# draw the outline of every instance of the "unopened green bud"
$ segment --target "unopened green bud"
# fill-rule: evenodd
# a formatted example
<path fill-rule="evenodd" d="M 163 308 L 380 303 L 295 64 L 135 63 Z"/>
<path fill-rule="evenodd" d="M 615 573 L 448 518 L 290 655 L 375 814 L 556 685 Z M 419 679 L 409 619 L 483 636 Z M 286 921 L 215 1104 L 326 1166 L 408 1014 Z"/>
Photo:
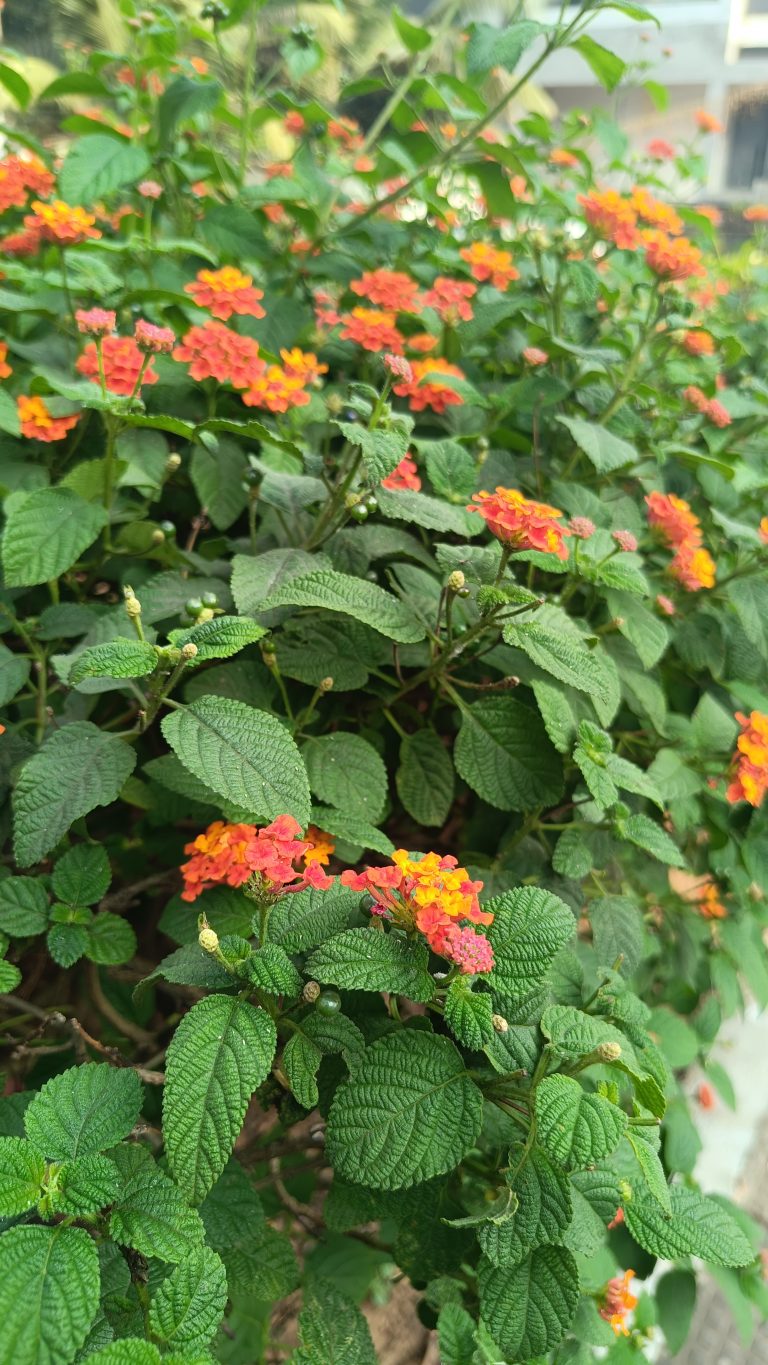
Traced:
<path fill-rule="evenodd" d="M 185 660 L 190 660 L 196 657 L 198 653 L 198 647 L 195 643 L 190 641 L 184 644 L 181 648 L 181 657 Z"/>
<path fill-rule="evenodd" d="M 130 618 L 135 618 L 141 616 L 141 605 L 132 588 L 127 584 L 124 589 L 125 609 Z"/>
<path fill-rule="evenodd" d="M 198 941 L 201 948 L 206 952 L 213 954 L 217 952 L 219 947 L 219 938 L 216 932 L 210 926 L 206 925 L 199 931 Z"/>
<path fill-rule="evenodd" d="M 319 685 L 319 689 L 324 692 L 330 692 L 334 685 L 334 680 L 332 676 L 327 676 L 320 681 Z"/>
<path fill-rule="evenodd" d="M 177 471 L 180 467 L 182 462 L 181 456 L 176 453 L 172 453 L 167 457 L 165 469 L 167 474 L 170 475 Z"/>
<path fill-rule="evenodd" d="M 302 1000 L 306 1003 L 314 1003 L 319 997 L 321 993 L 321 987 L 316 981 L 312 980 L 305 983 L 302 993 Z"/>
<path fill-rule="evenodd" d="M 502 1016 L 498 1014 L 492 1014 L 492 1024 L 495 1031 L 500 1034 L 504 1034 L 508 1031 L 509 1027 L 508 1021 Z"/>
<path fill-rule="evenodd" d="M 151 536 L 151 540 L 153 544 L 158 545 L 164 543 L 165 539 L 166 539 L 164 531 L 158 527 L 159 528 L 154 529 Z"/>
<path fill-rule="evenodd" d="M 465 574 L 460 570 L 455 570 L 450 573 L 447 582 L 447 586 L 450 591 L 457 593 L 465 587 Z"/>

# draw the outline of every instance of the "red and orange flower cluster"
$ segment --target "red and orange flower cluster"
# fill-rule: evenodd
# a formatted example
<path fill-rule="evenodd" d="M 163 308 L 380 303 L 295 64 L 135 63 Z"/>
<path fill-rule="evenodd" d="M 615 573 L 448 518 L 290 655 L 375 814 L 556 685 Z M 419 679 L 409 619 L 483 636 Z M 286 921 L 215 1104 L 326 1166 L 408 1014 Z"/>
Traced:
<path fill-rule="evenodd" d="M 637 1307 L 638 1299 L 631 1291 L 630 1284 L 636 1273 L 630 1268 L 621 1276 L 615 1277 L 609 1281 L 603 1294 L 599 1312 L 601 1318 L 610 1323 L 616 1335 L 630 1336 L 626 1321 L 628 1314 Z"/>
<path fill-rule="evenodd" d="M 206 889 L 220 883 L 239 888 L 247 883 L 256 897 L 274 897 L 310 887 L 327 890 L 333 880 L 321 870 L 334 846 L 320 836 L 316 844 L 299 838 L 300 826 L 292 816 L 282 815 L 269 825 L 259 828 L 251 824 L 216 821 L 184 848 L 192 857 L 180 867 L 185 884 L 180 899 L 192 903 Z"/>
<path fill-rule="evenodd" d="M 37 156 L 31 155 L 25 156 L 9 155 L 0 160 L 0 214 L 11 208 L 22 208 L 26 206 L 28 195 L 32 193 L 41 198 L 47 197 L 53 189 L 55 181 L 54 176 Z"/>
<path fill-rule="evenodd" d="M 53 415 L 42 397 L 19 395 L 16 400 L 21 434 L 28 439 L 35 439 L 45 443 L 51 443 L 64 439 L 79 421 L 79 414 L 60 416 Z"/>
<path fill-rule="evenodd" d="M 409 490 L 418 492 L 421 488 L 421 480 L 418 474 L 417 466 L 412 456 L 406 455 L 392 472 L 382 480 L 382 487 L 397 490 Z"/>
<path fill-rule="evenodd" d="M 686 238 L 681 236 L 684 224 L 674 209 L 651 195 L 645 188 L 635 187 L 628 198 L 613 189 L 595 190 L 578 197 L 588 223 L 598 235 L 621 249 L 631 250 L 644 246 L 647 265 L 661 280 L 678 281 L 705 274 L 701 251 Z"/>
<path fill-rule="evenodd" d="M 512 257 L 510 252 L 495 247 L 489 243 L 475 242 L 470 246 L 461 249 L 459 255 L 470 267 L 471 274 L 479 283 L 490 282 L 492 286 L 502 292 L 506 290 L 511 282 L 520 278 L 519 272 L 512 263 Z"/>
<path fill-rule="evenodd" d="M 688 385 L 684 391 L 683 396 L 694 408 L 721 429 L 731 424 L 732 419 L 730 414 L 723 404 L 717 399 L 709 399 L 701 389 L 694 385 Z"/>
<path fill-rule="evenodd" d="M 768 716 L 755 710 L 747 716 L 739 712 L 735 715 L 742 729 L 738 738 L 734 758 L 734 776 L 727 789 L 727 800 L 732 803 L 744 800 L 754 807 L 760 807 L 768 787 Z"/>
<path fill-rule="evenodd" d="M 557 520 L 563 515 L 559 509 L 526 498 L 519 490 L 497 487 L 494 493 L 482 491 L 473 495 L 473 501 L 467 509 L 481 514 L 492 534 L 504 544 L 516 551 L 534 550 L 555 555 L 562 560 L 569 558 L 565 540 L 572 532 Z"/>
<path fill-rule="evenodd" d="M 676 551 L 667 571 L 688 591 L 693 592 L 714 587 L 716 567 L 709 553 L 703 545 L 700 523 L 687 502 L 675 495 L 652 491 L 646 498 L 649 525 L 658 531 L 667 545 Z"/>
<path fill-rule="evenodd" d="M 253 286 L 252 278 L 233 266 L 226 266 L 218 270 L 204 269 L 198 272 L 195 280 L 185 285 L 184 289 L 199 307 L 207 310 L 217 319 L 226 321 L 234 314 L 262 318 L 266 315 L 258 300 L 263 299 L 263 292 Z"/>
<path fill-rule="evenodd" d="M 409 932 L 420 931 L 434 952 L 457 965 L 462 973 L 468 975 L 490 971 L 494 962 L 492 946 L 486 938 L 471 926 L 492 924 L 493 915 L 482 911 L 477 898 L 483 884 L 470 878 L 454 857 L 428 853 L 421 858 L 411 858 L 405 850 L 396 850 L 390 865 L 368 868 L 359 874 L 349 870 L 342 873 L 342 883 L 357 891 L 367 891 L 373 899 L 371 913 L 384 917 Z"/>

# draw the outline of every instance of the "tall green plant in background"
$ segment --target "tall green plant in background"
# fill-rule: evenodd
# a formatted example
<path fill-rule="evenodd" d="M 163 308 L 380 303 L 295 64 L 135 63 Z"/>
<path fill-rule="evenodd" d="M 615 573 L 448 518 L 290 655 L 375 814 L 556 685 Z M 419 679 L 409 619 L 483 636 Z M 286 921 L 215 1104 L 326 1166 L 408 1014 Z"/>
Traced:
<path fill-rule="evenodd" d="M 427 29 L 392 11 L 402 63 L 342 85 L 340 100 L 374 99 L 367 129 L 320 99 L 325 39 L 295 24 L 276 34 L 270 8 L 208 3 L 198 12 L 122 2 L 83 17 L 125 29 L 43 89 L 38 106 L 12 51 L 0 79 L 22 112 L 0 170 L 3 336 L 0 346 L 1 704 L 0 1024 L 7 1047 L 0 1113 L 0 1359 L 24 1363 L 245 1361 L 364 1365 L 377 1359 L 362 1304 L 407 1276 L 446 1365 L 642 1359 L 661 1334 L 678 1350 L 695 1304 L 697 1262 L 718 1266 L 742 1320 L 766 1306 L 757 1227 L 726 1199 L 699 1190 L 690 1096 L 733 1103 L 730 1079 L 712 1051 L 723 1019 L 768 996 L 763 943 L 768 749 L 764 333 L 764 242 L 719 261 L 713 214 L 667 203 L 665 152 L 603 164 L 607 124 L 574 114 L 554 130 L 540 112 L 501 130 L 551 50 L 570 44 L 612 88 L 626 70 L 587 33 L 595 7 L 567 7 L 556 25 L 470 23 L 443 70 L 451 10 Z M 55 153 L 34 135 L 63 106 Z M 680 177 L 700 164 L 694 144 L 673 153 Z"/>

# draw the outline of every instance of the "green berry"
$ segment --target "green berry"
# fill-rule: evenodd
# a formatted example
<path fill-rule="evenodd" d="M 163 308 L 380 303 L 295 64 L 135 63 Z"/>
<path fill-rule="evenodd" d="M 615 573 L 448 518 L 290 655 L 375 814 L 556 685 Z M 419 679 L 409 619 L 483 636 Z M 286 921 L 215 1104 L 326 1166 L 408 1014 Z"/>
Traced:
<path fill-rule="evenodd" d="M 375 513 L 378 509 L 378 502 L 374 494 L 367 495 L 364 501 L 364 505 L 367 509 L 369 513 Z"/>
<path fill-rule="evenodd" d="M 185 611 L 190 615 L 194 617 L 203 609 L 203 601 L 199 598 L 195 597 L 188 600 L 185 605 Z"/>
<path fill-rule="evenodd" d="M 321 992 L 315 1007 L 320 1014 L 328 1016 L 337 1014 L 341 1009 L 341 998 L 338 992 L 334 989 L 326 989 Z"/>
<path fill-rule="evenodd" d="M 169 520 L 164 520 L 159 523 L 159 527 L 164 533 L 166 537 L 175 536 L 176 531 L 175 524 Z"/>
<path fill-rule="evenodd" d="M 369 511 L 366 505 L 361 502 L 353 505 L 349 510 L 349 514 L 354 521 L 361 523 L 366 521 L 369 515 Z"/>
<path fill-rule="evenodd" d="M 217 595 L 212 592 L 208 591 L 202 593 L 201 598 L 202 605 L 207 608 L 212 608 L 216 607 L 218 602 Z"/>
<path fill-rule="evenodd" d="M 470 595 L 470 590 L 468 586 L 463 586 L 457 590 L 456 595 L 458 597 L 464 599 L 468 598 Z"/>

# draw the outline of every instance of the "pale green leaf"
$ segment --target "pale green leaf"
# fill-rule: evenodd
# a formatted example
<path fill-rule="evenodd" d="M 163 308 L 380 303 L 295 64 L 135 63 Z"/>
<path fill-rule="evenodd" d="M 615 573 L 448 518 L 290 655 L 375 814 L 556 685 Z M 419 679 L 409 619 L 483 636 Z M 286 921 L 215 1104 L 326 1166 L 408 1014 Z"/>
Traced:
<path fill-rule="evenodd" d="M 184 765 L 207 786 L 235 805 L 269 822 L 284 812 L 293 815 L 303 828 L 309 822 L 309 791 L 306 771 L 297 747 L 286 728 L 272 715 L 241 702 L 222 697 L 203 696 L 164 718 L 161 724 L 164 736 Z"/>
<path fill-rule="evenodd" d="M 199 1213 L 189 1206 L 177 1185 L 149 1159 L 125 1166 L 124 1182 L 110 1219 L 110 1234 L 114 1241 L 147 1257 L 175 1264 L 203 1241 L 204 1229 Z M 118 1148 L 117 1155 L 123 1164 L 129 1162 L 132 1154 Z"/>
<path fill-rule="evenodd" d="M 302 989 L 302 979 L 285 950 L 275 942 L 266 942 L 252 953 L 244 967 L 246 978 L 253 986 L 270 994 L 296 996 Z"/>
<path fill-rule="evenodd" d="M 57 862 L 53 871 L 52 888 L 58 900 L 73 906 L 89 906 L 100 900 L 107 893 L 111 880 L 109 860 L 105 849 L 101 845 L 79 844 L 68 850 Z"/>
<path fill-rule="evenodd" d="M 141 142 L 105 134 L 93 134 L 79 139 L 69 149 L 59 175 L 58 186 L 61 196 L 72 204 L 92 204 L 125 185 L 133 184 L 142 178 L 151 168 L 149 156 Z"/>
<path fill-rule="evenodd" d="M 638 457 L 636 449 L 626 441 L 614 435 L 603 426 L 589 422 L 581 418 L 560 416 L 556 419 L 568 428 L 576 444 L 589 458 L 599 473 L 609 473 L 626 465 L 637 461 Z"/>
<path fill-rule="evenodd" d="M 492 997 L 488 994 L 473 991 L 466 980 L 459 976 L 449 987 L 445 997 L 444 1006 L 445 1021 L 458 1041 L 471 1050 L 480 1051 L 494 1037 Z"/>
<path fill-rule="evenodd" d="M 77 721 L 51 733 L 41 749 L 22 766 L 13 798 L 14 818 L 14 846 L 17 860 L 21 866 L 27 866 L 43 857 L 67 831 L 73 822 L 99 806 L 110 805 L 135 767 L 136 754 L 124 741 L 101 730 L 91 722 Z"/>
<path fill-rule="evenodd" d="M 453 1169 L 476 1141 L 482 1123 L 483 1095 L 466 1073 L 459 1052 L 447 1039 L 421 1032 L 404 1030 L 383 1037 L 367 1049 L 353 1076 L 338 1087 L 329 1114 L 327 1131 L 328 1151 L 334 1167 L 344 1178 L 380 1189 L 401 1189 Z"/>
<path fill-rule="evenodd" d="M 0 706 L 6 706 L 24 686 L 28 679 L 31 666 L 28 658 L 15 654 L 4 645 L 0 643 Z"/>
<path fill-rule="evenodd" d="M 48 923 L 49 913 L 49 899 L 43 881 L 37 878 L 20 876 L 16 877 L 11 876 L 0 881 L 0 931 L 13 937 L 20 937 L 36 935 L 44 931 Z"/>
<path fill-rule="evenodd" d="M 513 647 L 521 649 L 536 665 L 562 682 L 584 692 L 606 698 L 606 682 L 595 652 L 589 650 L 576 638 L 546 629 L 535 623 L 525 623 L 520 625 L 510 624 L 504 627 L 503 636 L 505 641 Z"/>
<path fill-rule="evenodd" d="M 622 896 L 607 896 L 597 898 L 589 903 L 588 911 L 598 963 L 609 968 L 619 963 L 618 969 L 624 976 L 631 976 L 641 959 L 644 937 L 642 914 L 640 908 L 632 899 Z"/>
<path fill-rule="evenodd" d="M 329 806 L 313 805 L 311 813 L 312 824 L 334 837 L 365 849 L 370 849 L 385 855 L 393 854 L 395 847 L 391 840 L 384 832 L 372 825 L 363 817 L 350 810 L 340 811 Z"/>
<path fill-rule="evenodd" d="M 685 1256 L 694 1256 L 713 1265 L 728 1266 L 745 1266 L 755 1258 L 752 1247 L 731 1213 L 718 1202 L 693 1189 L 677 1186 L 670 1190 L 672 1217 L 667 1216 L 653 1197 L 636 1194 L 625 1205 L 625 1217 L 629 1232 L 644 1250 L 662 1259 L 675 1260 Z"/>
<path fill-rule="evenodd" d="M 190 464 L 190 474 L 193 486 L 201 504 L 218 530 L 227 530 L 243 511 L 248 501 L 248 494 L 242 483 L 248 468 L 247 458 L 239 443 L 223 438 L 215 451 L 210 451 L 200 444 L 195 447 Z"/>
<path fill-rule="evenodd" d="M 327 891 L 309 889 L 279 898 L 272 910 L 269 923 L 270 941 L 280 944 L 289 953 L 304 952 L 322 943 L 348 926 L 350 917 L 359 905 L 360 896 L 345 886 L 337 879 Z"/>
<path fill-rule="evenodd" d="M 494 949 L 495 964 L 489 979 L 493 991 L 504 997 L 524 997 L 542 983 L 559 951 L 575 933 L 576 924 L 573 914 L 566 904 L 553 894 L 540 888 L 526 887 L 506 892 L 486 903 L 483 908 L 494 915 L 494 920 L 486 933 Z"/>
<path fill-rule="evenodd" d="M 120 1181 L 119 1174 L 114 1162 L 104 1155 L 90 1154 L 65 1162 L 60 1169 L 53 1198 L 53 1204 L 57 1213 L 75 1214 L 79 1216 L 93 1214 L 115 1203 L 118 1196 Z"/>
<path fill-rule="evenodd" d="M 473 23 L 466 51 L 467 74 L 471 77 L 482 76 L 495 67 L 502 67 L 510 73 L 514 71 L 524 51 L 542 30 L 542 26 L 533 20 L 521 20 L 502 29 L 478 22 Z"/>
<path fill-rule="evenodd" d="M 619 832 L 625 838 L 664 864 L 679 867 L 685 867 L 685 860 L 677 845 L 661 826 L 647 816 L 640 814 L 629 815 L 623 823 Z"/>
<path fill-rule="evenodd" d="M 451 533 L 467 538 L 482 532 L 482 523 L 478 517 L 470 515 L 463 507 L 452 505 L 427 494 L 410 490 L 380 488 L 377 493 L 380 512 L 387 517 L 443 534 Z"/>
<path fill-rule="evenodd" d="M 175 645 L 180 648 L 189 643 L 194 644 L 198 651 L 194 661 L 197 664 L 212 659 L 226 659 L 265 636 L 266 628 L 247 618 L 223 615 L 201 623 L 189 629 L 174 631 L 170 637 Z"/>
<path fill-rule="evenodd" d="M 142 1086 L 137 1074 L 129 1068 L 117 1069 L 105 1063 L 90 1062 L 77 1067 L 72 1067 L 47 1081 L 25 1111 L 25 1128 L 28 1139 L 49 1159 L 61 1160 L 100 1152 L 112 1146 L 130 1133 L 139 1115 L 142 1099 Z"/>
<path fill-rule="evenodd" d="M 61 488 L 41 488 L 31 492 L 9 512 L 2 540 L 2 562 L 6 586 L 31 586 L 55 579 L 74 564 L 106 525 L 107 515 L 103 508 L 86 501 L 70 490 Z"/>
<path fill-rule="evenodd" d="M 357 734 L 336 731 L 320 737 L 307 739 L 300 751 L 307 770 L 311 790 L 320 801 L 363 818 L 375 824 L 383 813 L 387 797 L 387 773 L 383 760 L 373 746 Z"/>
<path fill-rule="evenodd" d="M 383 479 L 390 475 L 407 453 L 412 419 L 398 415 L 390 429 L 386 430 L 378 428 L 370 431 L 358 424 L 339 420 L 335 424 L 349 443 L 361 448 L 365 467 L 373 484 L 380 484 Z"/>
<path fill-rule="evenodd" d="M 299 1316 L 299 1348 L 295 1357 L 295 1365 L 376 1365 L 377 1359 L 367 1322 L 360 1310 L 331 1283 L 314 1277 L 310 1286 L 305 1290 L 302 1310 Z"/>
<path fill-rule="evenodd" d="M 487 1220 L 477 1229 L 477 1236 L 484 1253 L 494 1266 L 521 1264 L 531 1249 L 539 1246 L 559 1243 L 572 1218 L 572 1200 L 569 1180 L 560 1167 L 551 1161 L 546 1152 L 535 1145 L 527 1155 L 521 1147 L 512 1147 L 509 1160 L 512 1169 L 506 1176 L 508 1186 L 516 1195 L 517 1207 L 512 1217 L 502 1222 Z"/>
<path fill-rule="evenodd" d="M 295 1029 L 283 1052 L 282 1064 L 290 1083 L 293 1094 L 305 1108 L 312 1109 L 318 1104 L 319 1096 L 316 1077 L 323 1056 L 341 1053 L 350 1071 L 354 1070 L 364 1051 L 365 1045 L 363 1035 L 354 1023 L 341 1014 L 327 1016 L 314 1010 L 295 1024 Z"/>
<path fill-rule="evenodd" d="M 195 1004 L 177 1028 L 166 1056 L 166 1079 L 163 1098 L 163 1128 L 169 1165 L 181 1189 L 196 1203 L 203 1198 L 225 1166 L 239 1133 L 252 1092 L 267 1076 L 274 1054 L 276 1038 L 275 1024 L 265 1012 L 240 999 L 213 994 Z"/>

